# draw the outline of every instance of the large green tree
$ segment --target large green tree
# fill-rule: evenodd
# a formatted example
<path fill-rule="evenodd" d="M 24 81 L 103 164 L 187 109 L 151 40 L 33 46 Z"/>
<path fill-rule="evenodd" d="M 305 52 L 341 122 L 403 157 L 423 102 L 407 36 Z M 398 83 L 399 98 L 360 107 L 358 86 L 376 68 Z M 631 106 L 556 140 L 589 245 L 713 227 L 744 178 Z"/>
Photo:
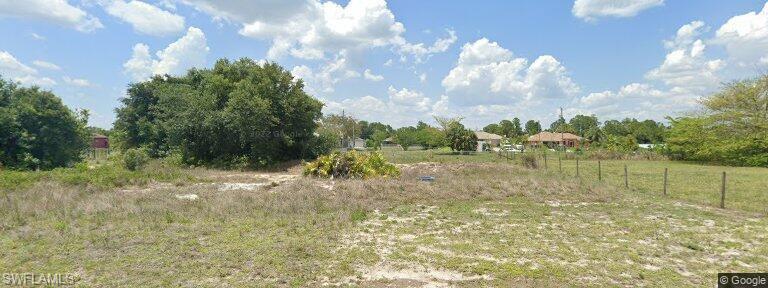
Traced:
<path fill-rule="evenodd" d="M 569 123 L 576 135 L 583 137 L 585 137 L 589 131 L 600 126 L 597 117 L 593 115 L 589 116 L 583 115 L 577 115 L 570 119 Z"/>
<path fill-rule="evenodd" d="M 611 120 L 605 121 L 602 129 L 607 136 L 625 136 L 632 135 L 635 139 L 637 143 L 663 143 L 667 127 L 662 123 L 651 120 L 638 121 L 637 119 L 631 118 L 626 118 L 620 121 L 618 120 Z"/>
<path fill-rule="evenodd" d="M 127 97 L 121 100 L 123 104 L 117 111 L 115 130 L 125 148 L 146 147 L 153 156 L 161 156 L 178 149 L 187 163 L 216 164 L 226 165 L 234 163 L 260 166 L 310 155 L 315 153 L 312 144 L 317 142 L 314 133 L 321 115 L 322 103 L 304 92 L 303 81 L 295 78 L 286 70 L 274 63 L 259 64 L 252 60 L 245 58 L 233 62 L 225 59 L 218 60 L 212 69 L 192 69 L 183 77 L 157 76 L 147 81 L 130 85 Z"/>
<path fill-rule="evenodd" d="M 0 166 L 15 169 L 49 169 L 70 165 L 81 160 L 84 151 L 88 145 L 88 133 L 86 127 L 88 115 L 85 110 L 78 114 L 66 107 L 57 96 L 50 92 L 42 90 L 37 87 L 26 88 L 0 78 Z"/>
<path fill-rule="evenodd" d="M 499 135 L 503 134 L 502 128 L 499 125 L 499 124 L 494 123 L 486 125 L 482 130 L 488 133 L 499 134 Z"/>
<path fill-rule="evenodd" d="M 512 135 L 508 135 L 508 137 L 515 137 L 519 136 L 523 134 L 523 129 L 521 125 L 521 122 L 519 118 L 515 117 L 512 121 Z"/>
<path fill-rule="evenodd" d="M 539 133 L 542 129 L 541 125 L 538 121 L 532 120 L 528 120 L 525 125 L 525 130 L 527 134 L 532 135 Z"/>
<path fill-rule="evenodd" d="M 722 91 L 702 100 L 704 110 L 698 115 L 671 119 L 671 127 L 667 141 L 669 151 L 675 156 L 685 159 L 711 161 L 734 165 L 760 166 L 768 167 L 768 75 L 759 78 L 735 82 L 726 85 Z"/>
<path fill-rule="evenodd" d="M 401 146 L 403 150 L 407 150 L 411 146 L 419 143 L 419 132 L 416 128 L 411 126 L 401 127 L 395 131 L 395 136 L 397 143 Z"/>
<path fill-rule="evenodd" d="M 391 126 L 379 122 L 375 122 L 359 121 L 358 123 L 360 130 L 360 138 L 366 139 L 370 139 L 378 131 L 382 131 L 387 134 L 391 134 L 395 131 Z"/>

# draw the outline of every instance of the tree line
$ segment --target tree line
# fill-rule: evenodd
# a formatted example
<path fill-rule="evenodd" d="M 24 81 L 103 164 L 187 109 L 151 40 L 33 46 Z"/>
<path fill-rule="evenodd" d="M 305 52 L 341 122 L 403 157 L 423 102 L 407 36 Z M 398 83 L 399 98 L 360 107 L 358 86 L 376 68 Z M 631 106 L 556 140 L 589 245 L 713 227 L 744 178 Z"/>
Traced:
<path fill-rule="evenodd" d="M 24 87 L 0 77 L 0 168 L 25 170 L 48 169 L 73 165 L 82 160 L 92 133 L 107 134 L 118 149 L 140 149 L 153 157 L 163 157 L 173 154 L 179 155 L 184 163 L 199 165 L 234 166 L 263 166 L 286 160 L 316 157 L 342 145 L 345 139 L 364 138 L 368 147 L 379 148 L 385 140 L 393 140 L 405 149 L 415 145 L 426 147 L 449 147 L 456 152 L 474 150 L 477 144 L 475 133 L 461 124 L 461 118 L 435 118 L 437 127 L 423 122 L 395 129 L 385 123 L 360 121 L 348 116 L 321 115 L 322 103 L 305 92 L 303 82 L 275 63 L 260 64 L 246 58 L 235 61 L 221 59 L 210 69 L 192 69 L 182 76 L 156 76 L 146 81 L 130 84 L 119 108 L 113 129 L 106 130 L 87 127 L 88 111 L 71 111 L 54 93 L 35 87 Z M 578 115 L 568 120 L 561 117 L 550 124 L 546 131 L 573 133 L 590 141 L 594 147 L 631 152 L 641 143 L 663 144 L 663 152 L 674 159 L 713 162 L 731 165 L 768 166 L 768 75 L 726 84 L 721 91 L 702 100 L 702 111 L 681 117 L 667 118 L 669 124 L 648 120 L 628 119 L 599 121 L 595 115 Z M 538 121 L 513 118 L 484 126 L 484 131 L 501 135 L 519 144 L 528 136 L 542 131 L 542 126 Z"/>

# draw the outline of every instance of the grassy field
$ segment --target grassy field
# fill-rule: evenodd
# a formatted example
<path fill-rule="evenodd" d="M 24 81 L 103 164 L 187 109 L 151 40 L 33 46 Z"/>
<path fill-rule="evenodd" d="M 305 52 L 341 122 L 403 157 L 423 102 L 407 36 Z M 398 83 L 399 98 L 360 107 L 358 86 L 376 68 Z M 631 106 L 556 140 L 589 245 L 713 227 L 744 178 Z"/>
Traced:
<path fill-rule="evenodd" d="M 722 172 L 726 172 L 726 208 L 768 214 L 768 181 L 768 168 L 719 166 L 696 163 L 673 161 L 609 160 L 601 160 L 602 182 L 620 188 L 624 188 L 624 166 L 627 166 L 629 178 L 628 180 L 629 188 L 651 194 L 663 194 L 663 182 L 664 168 L 668 169 L 667 191 L 668 197 L 719 208 L 721 196 Z M 382 151 L 387 158 L 396 163 L 415 163 L 426 162 L 449 163 L 518 163 L 517 159 L 510 160 L 489 152 L 466 155 L 453 154 L 448 149 L 403 151 L 399 149 L 391 149 Z M 576 179 L 576 160 L 558 160 L 558 154 L 553 152 L 547 155 L 546 168 L 542 155 L 537 156 L 539 168 L 550 173 L 559 174 Z M 590 182 L 598 182 L 598 160 L 579 160 L 579 180 Z"/>
<path fill-rule="evenodd" d="M 586 171 L 582 182 L 558 173 L 522 168 L 490 154 L 454 156 L 420 151 L 396 159 L 404 174 L 396 179 L 348 180 L 332 181 L 300 177 L 300 166 L 267 173 L 168 168 L 156 163 L 135 179 L 164 175 L 156 179 L 116 185 L 101 181 L 63 181 L 52 175 L 28 181 L 22 189 L 3 189 L 0 199 L 0 270 L 4 273 L 70 273 L 76 275 L 78 287 L 142 286 L 146 287 L 297 286 L 314 287 L 323 285 L 376 287 L 443 286 L 713 286 L 718 271 L 768 271 L 768 221 L 764 214 L 734 208 L 724 210 L 644 189 L 619 190 L 614 183 L 596 183 Z M 422 174 L 437 177 L 432 184 L 416 180 Z M 100 180 L 99 173 L 115 173 L 93 169 L 90 174 Z M 436 157 L 433 163 L 421 163 L 423 157 Z M 170 177 L 164 169 L 177 169 Z"/>
<path fill-rule="evenodd" d="M 671 161 L 617 161 L 605 160 L 600 163 L 602 174 L 602 181 L 618 187 L 624 187 L 624 165 L 627 166 L 629 178 L 628 182 L 630 188 L 639 190 L 652 194 L 663 194 L 663 185 L 664 169 L 668 168 L 668 181 L 667 192 L 669 198 L 682 200 L 713 207 L 719 207 L 721 198 L 722 172 L 726 172 L 726 208 L 761 213 L 768 216 L 768 168 L 715 166 L 702 164 Z M 598 163 L 594 160 L 579 161 L 579 176 L 586 181 L 598 181 Z M 562 161 L 562 173 L 571 177 L 576 177 L 576 161 L 572 160 Z M 557 159 L 548 162 L 548 169 L 560 174 Z"/>

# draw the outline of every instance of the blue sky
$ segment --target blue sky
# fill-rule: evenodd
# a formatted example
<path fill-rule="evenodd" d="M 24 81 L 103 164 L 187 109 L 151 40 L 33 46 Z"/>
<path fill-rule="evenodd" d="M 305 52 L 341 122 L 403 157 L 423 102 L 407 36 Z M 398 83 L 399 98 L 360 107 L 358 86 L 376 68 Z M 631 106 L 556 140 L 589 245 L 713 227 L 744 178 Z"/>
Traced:
<path fill-rule="evenodd" d="M 0 72 L 5 78 L 53 90 L 69 107 L 91 110 L 91 125 L 109 128 L 114 120 L 114 111 L 129 82 L 140 81 L 156 73 L 179 74 L 191 67 L 210 67 L 217 59 L 246 57 L 277 62 L 307 82 L 307 91 L 326 103 L 324 113 L 339 113 L 342 109 L 358 118 L 388 123 L 394 126 L 413 125 L 420 120 L 431 122 L 432 116 L 462 116 L 472 129 L 513 117 L 541 120 L 545 125 L 555 119 L 559 107 L 563 107 L 567 118 L 577 114 L 596 114 L 600 119 L 632 117 L 657 120 L 697 110 L 697 99 L 715 92 L 723 82 L 755 76 L 768 67 L 768 10 L 764 1 L 672 1 L 656 0 L 618 1 L 596 0 L 558 1 L 408 1 L 358 0 L 328 2 L 320 0 L 227 0 L 219 1 L 197 0 L 128 1 L 118 0 L 0 0 L 0 34 L 7 35 L 0 44 Z"/>

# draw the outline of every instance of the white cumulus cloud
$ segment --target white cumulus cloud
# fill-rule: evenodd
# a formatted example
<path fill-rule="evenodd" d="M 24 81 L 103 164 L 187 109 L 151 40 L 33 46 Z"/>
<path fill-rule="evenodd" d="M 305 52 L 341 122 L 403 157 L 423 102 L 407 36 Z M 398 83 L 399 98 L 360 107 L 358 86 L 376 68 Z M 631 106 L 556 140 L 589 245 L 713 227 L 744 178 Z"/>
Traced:
<path fill-rule="evenodd" d="M 394 88 L 393 86 L 388 86 L 388 93 L 390 102 L 397 105 L 412 107 L 419 111 L 425 111 L 429 110 L 431 101 L 420 92 L 403 88 L 399 90 Z"/>
<path fill-rule="evenodd" d="M 61 68 L 57 65 L 53 63 L 45 61 L 39 60 L 35 60 L 34 62 L 33 60 L 33 65 L 43 69 L 54 70 L 61 70 Z"/>
<path fill-rule="evenodd" d="M 14 17 L 19 18 L 45 21 L 57 24 L 61 26 L 72 28 L 82 32 L 89 32 L 104 27 L 99 19 L 89 14 L 81 8 L 71 5 L 65 0 L 26 0 L 22 1 L 8 0 L 0 0 L 0 17 Z"/>
<path fill-rule="evenodd" d="M 109 14 L 118 18 L 132 25 L 134 29 L 140 33 L 156 36 L 161 36 L 175 34 L 184 30 L 185 22 L 183 17 L 164 10 L 156 6 L 140 1 L 134 0 L 127 2 L 120 0 L 115 0 L 105 4 L 105 9 Z"/>
<path fill-rule="evenodd" d="M 21 62 L 7 51 L 0 51 L 0 75 L 10 78 L 11 80 L 19 82 L 25 85 L 35 85 L 43 87 L 50 87 L 57 84 L 53 79 L 39 75 L 37 70 Z"/>
<path fill-rule="evenodd" d="M 594 114 L 604 117 L 618 119 L 629 117 L 661 120 L 666 116 L 673 116 L 677 113 L 683 113 L 696 109 L 700 98 L 716 90 L 721 82 L 721 73 L 726 64 L 724 60 L 707 58 L 704 40 L 698 38 L 708 29 L 702 21 L 694 21 L 680 27 L 673 39 L 664 42 L 664 46 L 669 50 L 663 62 L 657 67 L 652 69 L 645 74 L 645 78 L 660 85 L 648 83 L 633 83 L 626 85 L 615 91 L 594 92 L 575 100 L 569 110 L 569 114 Z"/>
<path fill-rule="evenodd" d="M 705 54 L 706 46 L 702 39 L 695 39 L 696 36 L 701 34 L 700 30 L 704 30 L 704 24 L 700 21 L 694 21 L 681 27 L 678 31 L 675 40 L 664 44 L 672 50 L 666 56 L 662 64 L 658 67 L 653 69 L 646 74 L 646 78 L 653 80 L 658 80 L 671 87 L 676 87 L 689 90 L 693 92 L 704 93 L 710 92 L 716 88 L 721 83 L 718 73 L 725 65 L 725 61 L 718 59 L 708 59 Z"/>
<path fill-rule="evenodd" d="M 88 87 L 92 85 L 87 79 L 77 78 L 71 78 L 67 76 L 63 76 L 62 79 L 65 83 L 72 86 L 83 87 Z"/>
<path fill-rule="evenodd" d="M 370 69 L 366 69 L 363 74 L 365 79 L 370 80 L 376 82 L 384 80 L 384 77 L 381 75 L 374 74 Z"/>
<path fill-rule="evenodd" d="M 150 53 L 149 47 L 145 44 L 141 43 L 134 45 L 132 56 L 128 61 L 123 64 L 124 72 L 136 81 L 140 81 L 157 74 L 181 75 L 191 68 L 204 66 L 209 49 L 204 33 L 199 29 L 195 27 L 190 27 L 185 35 L 169 45 L 164 49 L 156 52 L 155 58 Z"/>
<path fill-rule="evenodd" d="M 573 5 L 572 12 L 576 17 L 590 21 L 604 17 L 632 17 L 644 10 L 664 4 L 664 0 L 576 0 Z"/>
<path fill-rule="evenodd" d="M 576 95 L 579 91 L 578 85 L 570 79 L 564 66 L 552 56 L 548 55 L 540 56 L 529 64 L 525 58 L 514 58 L 512 52 L 485 38 L 483 38 L 472 43 L 468 43 L 463 46 L 456 65 L 442 81 L 442 85 L 451 98 L 463 104 L 510 104 L 518 102 L 541 102 L 547 99 L 568 99 Z"/>
<path fill-rule="evenodd" d="M 760 12 L 752 12 L 732 17 L 716 31 L 716 35 L 713 42 L 724 46 L 736 65 L 745 66 L 753 65 L 768 56 L 768 3 L 766 3 Z"/>
<path fill-rule="evenodd" d="M 292 70 L 292 74 L 297 77 L 302 78 L 306 84 L 306 87 L 309 92 L 313 94 L 321 93 L 329 93 L 334 91 L 335 84 L 343 80 L 347 79 L 360 77 L 360 74 L 354 70 L 349 68 L 349 61 L 347 56 L 346 58 L 343 53 L 334 59 L 324 64 L 316 71 L 305 65 L 295 66 Z"/>
<path fill-rule="evenodd" d="M 457 39 L 455 31 L 447 30 L 447 36 L 437 39 L 433 44 L 411 43 L 403 38 L 405 26 L 396 20 L 395 16 L 384 0 L 351 0 L 342 5 L 331 1 L 309 0 L 287 0 L 283 1 L 265 0 L 244 1 L 232 0 L 215 1 L 211 0 L 183 0 L 182 2 L 210 15 L 217 20 L 241 26 L 239 33 L 247 37 L 271 42 L 265 58 L 274 60 L 289 56 L 305 60 L 322 61 L 322 67 L 315 67 L 315 78 L 323 85 L 315 85 L 318 91 L 334 91 L 333 85 L 344 79 L 365 73 L 366 53 L 372 49 L 387 48 L 394 53 L 399 54 L 403 61 L 410 57 L 419 63 L 432 55 L 446 51 Z"/>

